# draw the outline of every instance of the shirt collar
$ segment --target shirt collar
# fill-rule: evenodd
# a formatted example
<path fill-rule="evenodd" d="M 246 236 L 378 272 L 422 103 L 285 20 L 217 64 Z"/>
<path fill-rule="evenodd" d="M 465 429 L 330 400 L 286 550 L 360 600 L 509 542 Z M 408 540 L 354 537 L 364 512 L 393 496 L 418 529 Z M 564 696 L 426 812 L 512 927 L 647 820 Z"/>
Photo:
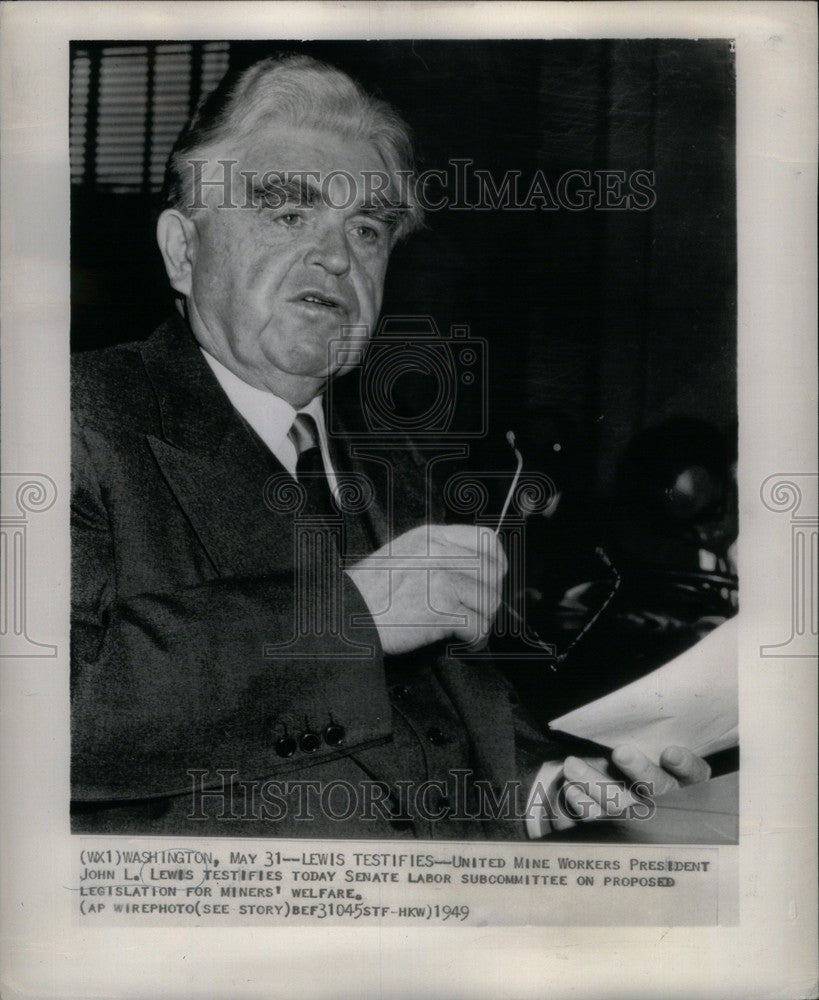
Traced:
<path fill-rule="evenodd" d="M 245 382 L 201 347 L 202 354 L 234 407 L 274 453 L 279 453 L 287 437 L 298 411 L 311 415 L 316 422 L 320 436 L 326 434 L 321 396 L 314 397 L 308 404 L 297 411 L 285 400 L 269 391 L 258 389 Z"/>

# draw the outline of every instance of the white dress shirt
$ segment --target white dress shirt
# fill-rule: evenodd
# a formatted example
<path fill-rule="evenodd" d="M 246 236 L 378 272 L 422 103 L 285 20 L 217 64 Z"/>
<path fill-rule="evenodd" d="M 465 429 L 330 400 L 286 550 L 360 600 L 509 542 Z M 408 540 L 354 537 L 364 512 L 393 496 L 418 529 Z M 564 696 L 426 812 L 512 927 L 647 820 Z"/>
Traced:
<path fill-rule="evenodd" d="M 256 388 L 246 383 L 207 352 L 200 347 L 202 354 L 234 407 L 253 429 L 289 473 L 295 478 L 298 457 L 295 445 L 289 434 L 297 413 L 304 413 L 312 416 L 318 431 L 320 449 L 324 467 L 332 492 L 337 495 L 337 477 L 330 458 L 321 396 L 316 397 L 298 411 L 285 400 L 268 391 Z"/>

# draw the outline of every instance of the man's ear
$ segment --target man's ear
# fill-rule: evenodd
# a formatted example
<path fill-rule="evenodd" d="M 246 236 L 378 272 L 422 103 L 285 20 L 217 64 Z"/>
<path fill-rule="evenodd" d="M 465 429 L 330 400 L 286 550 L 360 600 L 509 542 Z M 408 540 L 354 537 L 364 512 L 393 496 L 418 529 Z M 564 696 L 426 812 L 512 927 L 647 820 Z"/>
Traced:
<path fill-rule="evenodd" d="M 193 267 L 195 262 L 197 245 L 197 230 L 193 220 L 176 209 L 166 209 L 160 215 L 157 224 L 157 241 L 162 254 L 167 274 L 172 287 L 187 298 L 191 292 Z"/>

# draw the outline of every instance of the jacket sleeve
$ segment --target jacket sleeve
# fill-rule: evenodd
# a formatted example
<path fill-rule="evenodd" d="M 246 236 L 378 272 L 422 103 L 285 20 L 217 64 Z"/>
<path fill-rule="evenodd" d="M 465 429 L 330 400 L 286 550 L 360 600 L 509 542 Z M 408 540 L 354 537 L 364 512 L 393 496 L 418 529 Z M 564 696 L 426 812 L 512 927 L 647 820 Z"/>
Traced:
<path fill-rule="evenodd" d="M 339 633 L 294 635 L 295 588 L 292 573 L 282 572 L 247 578 L 218 578 L 191 585 L 128 595 L 117 592 L 118 559 L 105 491 L 80 428 L 74 433 L 72 500 L 72 782 L 75 801 L 143 798 L 184 792 L 191 788 L 190 768 L 213 772 L 213 784 L 221 781 L 217 768 L 245 778 L 300 768 L 388 739 L 391 721 L 378 634 L 358 590 L 343 573 L 329 583 L 342 608 Z M 305 733 L 315 734 L 319 741 L 301 739 Z"/>

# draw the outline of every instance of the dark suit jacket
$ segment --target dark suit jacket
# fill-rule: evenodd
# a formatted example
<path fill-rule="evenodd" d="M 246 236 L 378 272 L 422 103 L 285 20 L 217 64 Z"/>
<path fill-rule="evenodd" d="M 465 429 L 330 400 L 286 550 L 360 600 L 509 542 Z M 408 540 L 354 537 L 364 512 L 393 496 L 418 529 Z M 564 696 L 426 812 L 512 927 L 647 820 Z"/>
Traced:
<path fill-rule="evenodd" d="M 284 819 L 276 824 L 189 823 L 191 768 L 207 772 L 203 785 L 220 784 L 217 769 L 231 769 L 242 780 L 299 775 L 322 781 L 372 775 L 390 781 L 401 775 L 402 759 L 396 747 L 394 709 L 378 635 L 359 592 L 346 575 L 336 577 L 344 624 L 340 634 L 294 635 L 294 515 L 266 502 L 266 482 L 284 470 L 230 405 L 182 320 L 172 319 L 146 341 L 75 357 L 73 387 L 72 780 L 76 831 L 341 835 L 341 826 L 316 819 L 307 827 Z M 540 734 L 522 719 L 508 686 L 493 669 L 437 655 L 432 658 L 433 682 L 447 711 L 454 714 L 477 774 L 496 784 L 532 773 L 548 749 Z M 397 501 L 388 511 L 386 482 L 364 517 L 371 549 L 432 516 L 418 454 L 408 445 L 390 452 L 387 463 L 366 469 L 395 477 Z M 328 721 L 343 727 L 343 743 L 279 756 L 275 741 L 311 729 L 320 733 Z M 378 821 L 345 824 L 344 835 L 396 836 L 399 825 Z M 523 827 L 507 822 L 480 836 L 521 837 Z M 272 658 L 263 649 L 293 639 L 282 654 Z M 343 468 L 358 467 L 350 452 L 337 455 Z"/>

